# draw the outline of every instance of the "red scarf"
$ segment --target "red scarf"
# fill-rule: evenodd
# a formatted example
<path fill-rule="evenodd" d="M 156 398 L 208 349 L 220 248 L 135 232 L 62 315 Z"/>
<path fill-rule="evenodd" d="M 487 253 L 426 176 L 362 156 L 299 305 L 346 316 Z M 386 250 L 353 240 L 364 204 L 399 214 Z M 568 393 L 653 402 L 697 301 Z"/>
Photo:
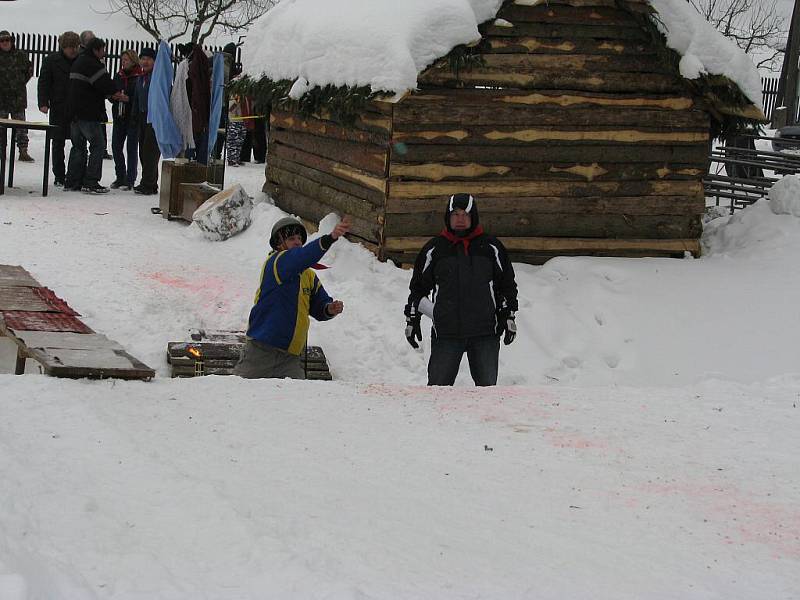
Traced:
<path fill-rule="evenodd" d="M 463 243 L 465 255 L 468 255 L 468 250 L 471 240 L 484 233 L 482 225 L 478 225 L 474 230 L 467 235 L 463 236 L 459 236 L 449 230 L 450 229 L 445 228 L 441 231 L 440 235 L 448 240 L 453 244 Z"/>
<path fill-rule="evenodd" d="M 144 73 L 139 65 L 135 65 L 128 73 L 124 69 L 120 69 L 118 73 L 122 80 L 123 86 L 123 91 L 127 89 L 128 81 L 133 78 L 137 78 L 143 75 Z"/>

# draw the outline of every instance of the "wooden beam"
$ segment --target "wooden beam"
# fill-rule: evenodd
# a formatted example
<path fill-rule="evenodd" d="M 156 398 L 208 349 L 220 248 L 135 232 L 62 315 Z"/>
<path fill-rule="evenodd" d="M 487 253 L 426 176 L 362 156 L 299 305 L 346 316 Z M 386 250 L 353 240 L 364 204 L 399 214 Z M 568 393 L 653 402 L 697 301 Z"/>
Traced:
<path fill-rule="evenodd" d="M 503 144 L 508 145 L 517 144 L 556 142 L 604 142 L 647 145 L 684 143 L 688 144 L 709 142 L 710 130 L 682 131 L 654 131 L 641 128 L 637 129 L 605 128 L 581 128 L 571 129 L 567 126 L 557 127 L 529 127 L 477 126 L 432 128 L 415 131 L 402 131 L 399 125 L 394 135 L 395 140 L 407 143 L 428 143 Z"/>
<path fill-rule="evenodd" d="M 278 168 L 298 175 L 320 184 L 343 192 L 366 201 L 377 207 L 383 207 L 385 200 L 385 192 L 371 189 L 319 170 L 313 168 L 307 165 L 283 159 L 276 152 L 270 154 L 267 169 L 267 177 L 269 177 L 270 167 Z"/>
<path fill-rule="evenodd" d="M 612 253 L 636 251 L 642 252 L 655 251 L 662 253 L 676 253 L 689 252 L 696 255 L 700 254 L 700 244 L 698 239 L 691 238 L 685 239 L 600 239 L 545 237 L 499 237 L 500 240 L 508 250 L 514 252 L 538 251 L 555 252 L 573 252 L 577 251 L 592 252 L 602 251 Z M 403 238 L 388 238 L 383 246 L 387 252 L 418 252 L 431 237 L 405 237 Z"/>
<path fill-rule="evenodd" d="M 502 37 L 519 37 L 556 38 L 567 39 L 582 38 L 649 42 L 648 33 L 637 25 L 627 26 L 606 25 L 586 23 L 582 24 L 569 23 L 565 24 L 553 23 L 517 23 L 512 27 L 506 27 L 495 24 L 496 20 L 481 25 L 480 30 L 483 35 Z"/>
<path fill-rule="evenodd" d="M 667 144 L 621 144 L 589 142 L 545 142 L 541 144 L 512 145 L 431 144 L 423 139 L 423 143 L 406 143 L 392 154 L 392 166 L 398 163 L 477 163 L 487 165 L 501 165 L 518 162 L 543 163 L 547 164 L 573 162 L 586 163 L 603 162 L 612 157 L 614 161 L 636 164 L 641 163 L 684 164 L 707 171 L 708 161 L 708 146 L 706 142 L 689 145 Z"/>
<path fill-rule="evenodd" d="M 656 215 L 549 213 L 542 213 L 534 209 L 530 213 L 522 210 L 510 213 L 491 213 L 481 212 L 481 222 L 488 232 L 499 237 L 522 237 L 543 236 L 589 238 L 639 238 L 643 239 L 688 238 L 699 238 L 702 232 L 700 214 Z M 386 215 L 384 233 L 387 239 L 406 236 L 434 235 L 440 231 L 443 225 L 443 211 L 423 213 L 395 213 Z"/>
<path fill-rule="evenodd" d="M 322 157 L 275 142 L 270 142 L 270 153 L 282 159 L 304 165 L 381 193 L 385 192 L 386 185 L 384 177 L 375 175 L 350 166 L 341 162 Z"/>
<path fill-rule="evenodd" d="M 388 158 L 388 145 L 380 146 L 333 139 L 301 132 L 276 129 L 271 131 L 271 136 L 276 142 L 302 150 L 306 152 L 332 160 L 338 161 L 356 168 L 382 177 L 386 170 Z"/>
<path fill-rule="evenodd" d="M 525 181 L 498 181 L 476 180 L 467 184 L 456 182 L 390 182 L 388 198 L 436 198 L 444 200 L 454 193 L 464 191 L 480 196 L 504 197 L 533 196 L 553 197 L 608 196 L 703 196 L 703 187 L 701 181 L 623 181 L 599 182 Z"/>
<path fill-rule="evenodd" d="M 490 215 L 506 213 L 559 214 L 595 215 L 600 214 L 637 215 L 701 215 L 705 208 L 705 197 L 698 195 L 693 196 L 641 196 L 633 197 L 617 196 L 549 197 L 514 197 L 510 198 L 480 197 L 479 201 L 481 215 Z M 441 216 L 444 211 L 445 202 L 428 198 L 388 198 L 386 206 L 387 217 L 392 214 L 432 213 Z"/>
<path fill-rule="evenodd" d="M 442 104 L 410 102 L 398 105 L 395 117 L 395 131 L 410 131 L 440 127 L 446 124 L 457 125 L 468 123 L 470 127 L 492 125 L 509 126 L 513 125 L 534 126 L 538 125 L 580 127 L 608 127 L 662 129 L 671 131 L 708 129 L 711 125 L 708 113 L 698 110 L 684 110 L 680 111 L 651 109 L 629 110 L 623 107 L 594 106 L 583 108 L 567 108 L 554 106 L 494 104 Z"/>
<path fill-rule="evenodd" d="M 330 187 L 320 184 L 310 179 L 279 168 L 270 164 L 268 171 L 269 180 L 279 187 L 274 191 L 279 198 L 284 189 L 288 188 L 298 192 L 312 199 L 320 201 L 335 210 L 340 215 L 349 214 L 370 221 L 379 222 L 378 216 L 384 211 L 365 200 Z"/>
<path fill-rule="evenodd" d="M 436 63 L 418 76 L 418 84 L 423 88 L 428 85 L 453 87 L 474 86 L 510 87 L 524 89 L 637 93 L 679 93 L 681 89 L 679 78 L 670 74 L 599 72 L 584 70 L 545 70 L 513 71 L 500 67 L 478 67 L 471 70 L 462 70 L 456 75 L 447 63 Z"/>
<path fill-rule="evenodd" d="M 657 55 L 645 53 L 619 56 L 582 54 L 575 52 L 569 54 L 491 53 L 483 56 L 485 65 L 479 68 L 512 70 L 516 72 L 543 71 L 568 71 L 575 72 L 588 71 L 604 74 L 618 72 L 625 73 L 670 74 L 671 70 Z"/>
<path fill-rule="evenodd" d="M 653 50 L 648 44 L 639 41 L 629 40 L 597 40 L 589 38 L 549 38 L 527 37 L 501 37 L 489 36 L 484 38 L 485 50 L 483 51 L 484 57 L 496 53 L 535 54 L 539 53 L 567 55 L 573 53 L 579 54 L 624 56 L 652 54 Z"/>
<path fill-rule="evenodd" d="M 285 211 L 299 216 L 310 221 L 319 222 L 330 213 L 341 213 L 337 208 L 324 202 L 317 198 L 312 198 L 289 188 L 280 188 L 274 198 L 278 207 Z M 356 216 L 351 216 L 351 234 L 375 243 L 380 239 L 382 225 L 376 221 L 364 219 Z"/>
<path fill-rule="evenodd" d="M 630 109 L 665 110 L 675 110 L 680 111 L 698 108 L 693 98 L 683 94 L 661 94 L 582 92 L 575 92 L 552 90 L 479 89 L 471 88 L 427 87 L 408 96 L 402 103 L 403 109 L 407 106 L 444 104 L 463 107 L 467 105 L 525 107 L 589 108 L 602 107 L 624 109 L 628 113 Z"/>
<path fill-rule="evenodd" d="M 698 180 L 706 173 L 705 169 L 698 166 L 657 163 L 559 163 L 537 162 L 511 162 L 504 164 L 458 163 L 396 163 L 391 165 L 389 175 L 391 181 L 442 181 L 446 180 L 469 181 L 477 179 L 541 179 L 587 181 L 620 180 Z"/>
<path fill-rule="evenodd" d="M 340 124 L 311 117 L 304 118 L 298 114 L 277 110 L 273 110 L 270 115 L 270 123 L 271 131 L 282 129 L 307 133 L 334 139 L 384 146 L 388 143 L 390 136 L 388 132 L 380 132 L 366 131 L 351 127 L 346 127 Z"/>

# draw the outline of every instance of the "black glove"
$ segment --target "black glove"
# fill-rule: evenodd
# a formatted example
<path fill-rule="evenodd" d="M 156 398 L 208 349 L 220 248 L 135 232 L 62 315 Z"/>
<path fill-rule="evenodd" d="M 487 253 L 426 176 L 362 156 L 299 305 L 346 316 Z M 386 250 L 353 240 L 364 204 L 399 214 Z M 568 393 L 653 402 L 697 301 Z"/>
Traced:
<path fill-rule="evenodd" d="M 422 341 L 421 324 L 421 315 L 413 305 L 407 306 L 405 311 L 406 319 L 406 324 L 405 335 L 408 342 L 415 349 L 419 348 L 418 341 Z"/>
<path fill-rule="evenodd" d="M 497 335 L 504 334 L 503 343 L 507 345 L 511 344 L 515 339 L 517 331 L 515 317 L 515 312 L 506 308 L 502 308 L 498 313 Z"/>

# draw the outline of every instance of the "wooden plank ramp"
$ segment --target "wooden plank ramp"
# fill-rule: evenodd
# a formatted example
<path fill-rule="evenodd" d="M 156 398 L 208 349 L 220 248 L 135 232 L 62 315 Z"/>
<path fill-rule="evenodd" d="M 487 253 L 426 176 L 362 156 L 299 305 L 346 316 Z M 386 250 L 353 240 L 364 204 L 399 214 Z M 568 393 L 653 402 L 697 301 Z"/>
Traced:
<path fill-rule="evenodd" d="M 216 331 L 198 329 L 190 331 L 190 341 L 168 342 L 167 359 L 171 367 L 172 377 L 191 377 L 209 375 L 232 375 L 246 339 L 244 332 L 230 331 Z M 305 367 L 308 380 L 333 380 L 323 349 L 317 346 L 308 346 L 301 359 Z"/>
<path fill-rule="evenodd" d="M 68 378 L 110 378 L 144 380 L 153 379 L 155 371 L 128 353 L 120 344 L 92 330 L 77 318 L 81 316 L 69 307 L 67 303 L 37 281 L 21 266 L 0 265 L 0 336 L 6 336 L 18 346 L 15 374 L 24 374 L 27 358 L 39 363 L 42 372 L 47 375 Z"/>

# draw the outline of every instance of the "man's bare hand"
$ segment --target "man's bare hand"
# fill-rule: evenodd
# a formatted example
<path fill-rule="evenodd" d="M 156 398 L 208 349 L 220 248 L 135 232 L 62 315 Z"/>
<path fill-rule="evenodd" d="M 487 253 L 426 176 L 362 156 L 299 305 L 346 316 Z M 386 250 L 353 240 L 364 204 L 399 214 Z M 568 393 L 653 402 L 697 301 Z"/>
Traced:
<path fill-rule="evenodd" d="M 339 300 L 335 300 L 328 304 L 326 308 L 328 313 L 332 317 L 340 314 L 343 312 L 344 306 L 343 302 Z"/>
<path fill-rule="evenodd" d="M 40 106 L 39 109 L 41 113 L 46 114 L 49 112 L 49 107 L 47 106 Z"/>
<path fill-rule="evenodd" d="M 350 229 L 350 221 L 349 216 L 346 216 L 336 225 L 331 233 L 331 237 L 336 240 L 341 236 L 345 235 Z"/>

